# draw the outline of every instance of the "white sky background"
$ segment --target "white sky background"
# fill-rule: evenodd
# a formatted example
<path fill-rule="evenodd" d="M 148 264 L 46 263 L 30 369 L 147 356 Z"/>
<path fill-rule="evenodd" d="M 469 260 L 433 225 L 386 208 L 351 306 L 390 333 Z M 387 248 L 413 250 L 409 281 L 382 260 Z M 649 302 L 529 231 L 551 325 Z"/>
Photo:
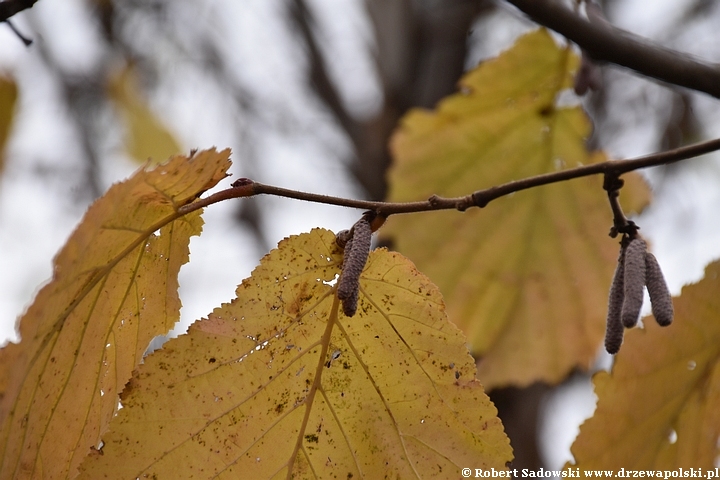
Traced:
<path fill-rule="evenodd" d="M 361 193 L 342 165 L 352 149 L 304 84 L 304 51 L 289 33 L 283 16 L 284 2 L 264 0 L 216 0 L 204 2 L 177 2 L 172 10 L 176 36 L 187 38 L 184 54 L 198 55 L 192 32 L 212 24 L 223 48 L 228 70 L 265 107 L 264 120 L 275 128 L 248 124 L 240 136 L 233 130 L 237 116 L 217 85 L 174 55 L 179 54 L 163 42 L 148 45 L 171 74 L 160 77 L 151 102 L 185 148 L 233 147 L 233 173 L 270 184 L 319 193 L 359 198 Z M 73 124 L 62 109 L 57 88 L 39 60 L 36 46 L 26 49 L 5 25 L 0 24 L 0 71 L 10 71 L 21 86 L 20 103 L 0 183 L 0 339 L 15 339 L 14 323 L 42 283 L 51 276 L 51 260 L 84 213 L 88 203 L 71 180 L 83 166 Z M 699 280 L 706 263 L 720 256 L 720 162 L 708 158 L 694 161 L 692 168 L 677 169 L 669 180 L 652 171 L 645 173 L 657 191 L 653 205 L 637 220 L 660 261 L 673 293 L 678 293 L 683 284 Z M 221 303 L 233 298 L 236 285 L 251 272 L 267 249 L 232 218 L 237 206 L 228 202 L 206 209 L 204 235 L 191 241 L 191 262 L 180 271 L 182 307 L 180 331 Z M 319 39 L 350 110 L 360 116 L 370 115 L 382 101 L 367 47 L 372 48 L 372 30 L 360 0 L 312 0 L 321 29 Z M 15 24 L 27 33 L 34 24 L 44 33 L 32 39 L 48 44 L 65 70 L 82 73 L 102 59 L 98 28 L 90 22 L 81 0 L 41 0 L 31 10 L 14 17 Z M 614 159 L 635 156 L 657 151 L 659 129 L 668 113 L 656 105 L 667 93 L 663 87 L 615 68 L 605 67 L 617 81 L 610 90 L 611 108 L 624 113 L 631 104 L 633 120 L 619 126 L 602 144 Z M 718 15 L 707 15 L 683 29 L 673 28 L 689 1 L 655 2 L 624 0 L 614 21 L 620 26 L 712 61 L 720 60 L 720 33 L 716 27 Z M 574 380 L 547 399 L 544 429 L 548 467 L 558 468 L 570 458 L 568 450 L 580 422 L 592 413 L 594 399 L 588 380 Z M 337 231 L 353 224 L 360 211 L 277 198 L 261 199 L 264 215 L 263 234 L 273 246 L 283 237 L 319 226 Z M 507 11 L 501 11 L 476 26 L 469 41 L 486 40 L 490 45 L 470 51 L 469 66 L 511 45 L 517 35 L 528 28 L 527 23 L 511 19 Z M 119 138 L 110 138 L 100 166 L 105 187 L 131 174 L 137 165 L 122 152 Z M 720 136 L 720 102 L 692 93 L 706 138 Z M 137 24 L 136 40 L 143 43 L 145 25 Z M 598 365 L 606 369 L 610 360 L 601 354 Z M 252 140 L 252 147 L 238 143 L 238 137 Z"/>

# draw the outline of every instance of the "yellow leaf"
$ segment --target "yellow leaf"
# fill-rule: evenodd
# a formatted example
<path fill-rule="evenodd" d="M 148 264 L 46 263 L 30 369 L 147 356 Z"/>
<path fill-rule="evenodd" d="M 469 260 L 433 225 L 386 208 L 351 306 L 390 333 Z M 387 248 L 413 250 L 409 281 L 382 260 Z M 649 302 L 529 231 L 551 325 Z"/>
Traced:
<path fill-rule="evenodd" d="M 197 154 L 192 158 L 176 157 L 152 170 L 141 169 L 129 179 L 112 187 L 103 197 L 94 203 L 55 260 L 53 278 L 39 293 L 19 324 L 21 343 L 8 345 L 0 351 L 0 460 L 0 478 L 71 478 L 91 447 L 96 446 L 117 408 L 117 396 L 140 361 L 151 338 L 168 331 L 179 318 L 180 303 L 177 293 L 177 276 L 180 266 L 188 260 L 188 237 L 200 234 L 202 223 L 199 212 L 182 217 L 177 212 L 178 207 L 188 203 L 223 178 L 229 165 L 229 151 L 217 152 L 213 150 Z"/>
<path fill-rule="evenodd" d="M 123 408 L 112 423 L 102 451 L 91 455 L 81 468 L 81 478 L 334 478 L 458 478 L 462 467 L 505 469 L 512 452 L 495 410 L 475 377 L 475 367 L 459 330 L 446 320 L 440 292 L 401 255 L 383 250 L 372 252 L 360 280 L 361 290 L 358 311 L 351 319 L 339 312 L 335 289 L 329 285 L 339 272 L 342 256 L 332 232 L 320 229 L 284 240 L 237 289 L 237 298 L 191 326 L 188 334 L 173 340 L 145 360 L 122 395 Z"/>
<path fill-rule="evenodd" d="M 109 92 L 110 96 L 120 111 L 126 125 L 127 131 L 126 146 L 129 154 L 141 163 L 145 162 L 149 159 L 154 163 L 158 163 L 169 157 L 178 153 L 181 149 L 176 140 L 150 108 L 138 90 L 132 69 L 128 67 L 110 81 L 109 86 Z"/>
<path fill-rule="evenodd" d="M 17 99 L 17 87 L 14 81 L 0 76 L 0 172 L 4 169 L 5 159 L 3 152 L 11 127 L 15 106 Z"/>
<path fill-rule="evenodd" d="M 684 287 L 680 296 L 674 299 L 675 319 L 670 327 L 659 327 L 651 317 L 644 318 L 644 329 L 633 329 L 627 332 L 625 343 L 617 357 L 611 373 L 601 372 L 595 375 L 594 382 L 598 401 L 595 414 L 581 426 L 580 433 L 571 449 L 580 469 L 656 469 L 693 468 L 714 469 L 720 454 L 718 443 L 720 436 L 720 311 L 720 261 L 707 266 L 704 279 L 696 284 Z"/>
<path fill-rule="evenodd" d="M 574 367 L 587 367 L 594 358 L 603 338 L 607 296 L 619 246 L 607 236 L 613 217 L 599 176 L 536 188 L 495 200 L 484 209 L 471 209 L 463 213 L 438 212 L 390 217 L 387 228 L 399 250 L 406 254 L 439 286 L 447 301 L 450 318 L 467 334 L 473 354 L 480 357 L 478 376 L 486 387 L 511 384 L 526 385 L 538 380 L 557 383 Z M 444 99 L 434 112 L 414 110 L 405 117 L 391 144 L 396 161 L 390 175 L 391 201 L 414 201 L 432 195 L 459 196 L 506 182 L 561 169 L 606 160 L 602 154 L 588 154 L 584 144 L 591 127 L 580 107 L 557 107 L 556 96 L 572 84 L 571 74 L 578 60 L 568 49 L 559 48 L 546 31 L 540 30 L 522 37 L 512 49 L 467 74 L 461 81 L 461 92 Z M 623 196 L 631 194 L 630 209 L 638 210 L 647 197 L 647 191 L 638 176 L 627 175 Z"/>

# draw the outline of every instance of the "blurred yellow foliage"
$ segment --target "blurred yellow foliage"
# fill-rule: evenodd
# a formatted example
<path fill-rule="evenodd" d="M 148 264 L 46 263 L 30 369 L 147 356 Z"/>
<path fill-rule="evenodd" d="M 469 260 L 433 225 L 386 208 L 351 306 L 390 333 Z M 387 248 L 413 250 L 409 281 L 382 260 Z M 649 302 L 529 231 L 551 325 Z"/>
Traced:
<path fill-rule="evenodd" d="M 4 168 L 5 163 L 4 148 L 10 132 L 14 115 L 17 98 L 17 86 L 13 80 L 0 75 L 0 174 Z"/>
<path fill-rule="evenodd" d="M 535 188 L 493 201 L 487 209 L 472 209 L 459 215 L 446 212 L 391 217 L 386 228 L 400 250 L 437 284 L 447 300 L 449 316 L 468 336 L 473 354 L 479 357 L 479 378 L 486 387 L 514 384 L 524 386 L 536 381 L 559 382 L 575 367 L 587 367 L 594 360 L 603 339 L 608 286 L 616 263 L 618 244 L 606 236 L 613 219 L 600 178 L 596 176 Z M 520 38 L 512 48 L 468 73 L 460 82 L 460 92 L 441 101 L 434 111 L 412 110 L 403 120 L 391 143 L 395 161 L 390 173 L 391 201 L 411 201 L 437 195 L 458 196 L 513 180 L 606 160 L 601 153 L 589 153 L 584 145 L 592 127 L 579 106 L 558 105 L 558 97 L 570 88 L 579 59 L 567 48 L 559 47 L 546 30 L 538 30 Z M 625 175 L 624 204 L 636 212 L 648 201 L 648 190 L 638 175 Z"/>
<path fill-rule="evenodd" d="M 132 67 L 127 67 L 111 78 L 108 85 L 109 95 L 118 109 L 125 124 L 126 130 L 126 146 L 128 154 L 142 164 L 149 160 L 154 164 L 162 162 L 167 158 L 180 152 L 181 148 L 167 128 L 152 110 L 139 91 Z"/>

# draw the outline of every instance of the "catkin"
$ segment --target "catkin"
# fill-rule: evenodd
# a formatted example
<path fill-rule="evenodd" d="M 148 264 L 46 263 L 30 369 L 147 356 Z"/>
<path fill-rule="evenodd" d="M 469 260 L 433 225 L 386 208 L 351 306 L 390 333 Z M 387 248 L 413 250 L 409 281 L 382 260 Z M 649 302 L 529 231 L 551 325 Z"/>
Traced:
<path fill-rule="evenodd" d="M 624 298 L 624 249 L 621 249 L 615 273 L 612 282 L 609 295 L 606 325 L 605 347 L 607 352 L 611 354 L 616 354 L 619 350 L 623 340 L 624 328 L 621 320 L 621 316 Z"/>
<path fill-rule="evenodd" d="M 633 328 L 637 323 L 643 303 L 643 289 L 645 285 L 646 268 L 645 263 L 645 257 L 647 249 L 646 243 L 642 238 L 636 237 L 629 241 L 628 245 L 624 248 L 624 273 L 623 277 L 624 289 L 624 299 L 621 316 L 622 324 L 627 328 Z"/>
<path fill-rule="evenodd" d="M 341 275 L 338 284 L 337 295 L 342 303 L 343 311 L 347 317 L 352 317 L 356 313 L 359 294 L 359 279 L 368 257 L 370 248 L 372 233 L 370 223 L 364 215 L 353 227 L 352 237 L 347 242 L 345 246 L 343 263 Z"/>
<path fill-rule="evenodd" d="M 357 288 L 349 293 L 349 297 L 341 300 L 342 304 L 343 313 L 348 317 L 354 316 L 357 310 L 358 303 L 359 297 L 359 288 Z"/>
<path fill-rule="evenodd" d="M 651 302 L 653 315 L 660 326 L 667 326 L 672 323 L 674 312 L 672 300 L 670 293 L 659 265 L 654 255 L 648 252 L 645 257 L 646 273 L 646 283 Z"/>

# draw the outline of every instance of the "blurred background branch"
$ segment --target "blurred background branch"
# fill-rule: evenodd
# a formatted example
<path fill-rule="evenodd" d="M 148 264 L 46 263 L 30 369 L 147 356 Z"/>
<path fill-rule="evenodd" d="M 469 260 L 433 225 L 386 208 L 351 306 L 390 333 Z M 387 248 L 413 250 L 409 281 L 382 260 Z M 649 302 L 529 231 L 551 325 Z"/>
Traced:
<path fill-rule="evenodd" d="M 554 30 L 575 43 L 585 51 L 597 62 L 610 62 L 633 70 L 640 74 L 678 86 L 693 89 L 720 99 L 720 67 L 716 65 L 709 65 L 686 54 L 669 49 L 617 28 L 604 21 L 591 22 L 585 19 L 569 8 L 556 0 L 506 0 L 540 24 Z"/>
<path fill-rule="evenodd" d="M 0 22 L 4 22 L 14 15 L 24 10 L 32 7 L 38 0 L 5 0 L 0 3 Z"/>

